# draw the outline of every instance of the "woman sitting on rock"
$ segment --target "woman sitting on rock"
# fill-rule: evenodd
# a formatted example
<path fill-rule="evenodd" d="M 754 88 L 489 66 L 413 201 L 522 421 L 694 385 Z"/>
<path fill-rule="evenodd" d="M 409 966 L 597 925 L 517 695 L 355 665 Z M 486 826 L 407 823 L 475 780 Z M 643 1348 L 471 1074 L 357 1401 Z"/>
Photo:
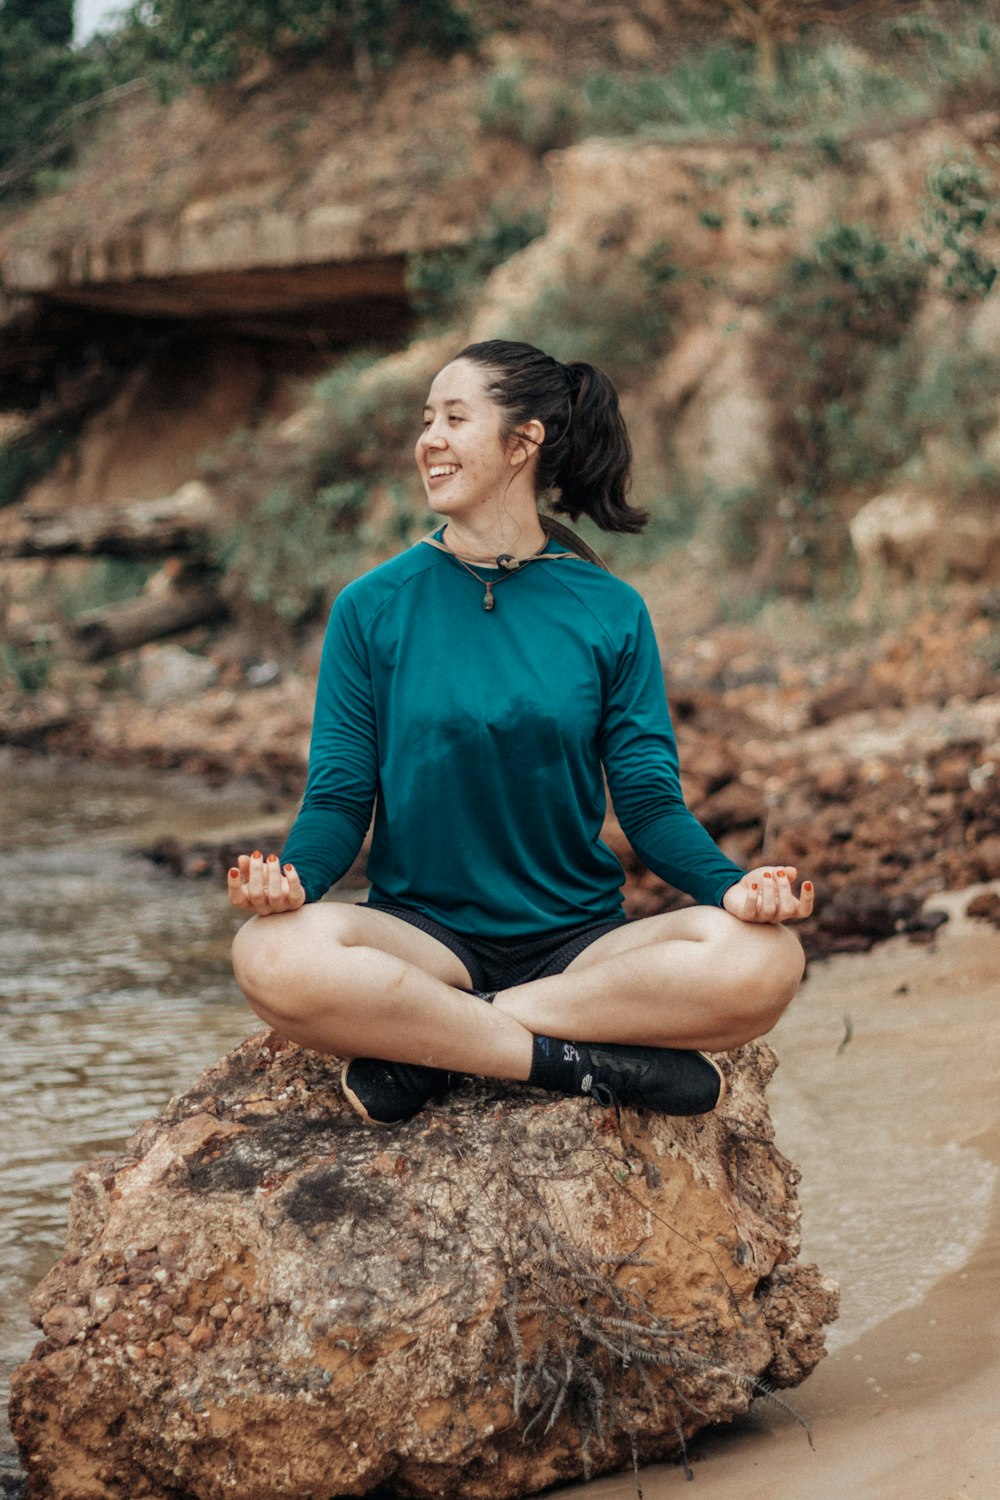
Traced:
<path fill-rule="evenodd" d="M 677 1114 L 709 1112 L 724 1093 L 723 1074 L 706 1053 L 734 1048 L 770 1030 L 790 1001 L 803 974 L 802 947 L 783 924 L 812 911 L 813 891 L 793 869 L 767 866 L 746 873 L 724 855 L 684 805 L 657 644 L 644 604 L 635 590 L 565 544 L 566 531 L 539 516 L 538 498 L 557 491 L 553 508 L 613 532 L 638 532 L 647 518 L 627 502 L 632 452 L 614 388 L 605 373 L 586 363 L 563 364 L 526 344 L 497 341 L 471 345 L 439 372 L 428 395 L 415 455 L 430 505 L 444 522 L 434 534 L 344 588 L 334 603 L 321 661 L 306 794 L 282 855 L 242 855 L 227 881 L 231 903 L 255 914 L 235 936 L 234 973 L 252 1008 L 271 1028 L 305 1047 L 345 1057 L 343 1089 L 353 1108 L 375 1125 L 403 1122 L 446 1091 L 451 1074 L 475 1074 Z M 633 921 L 623 916 L 620 863 L 600 837 L 606 806 L 604 774 L 621 827 L 648 868 L 698 901 L 695 906 Z M 367 903 L 319 902 L 323 894 L 353 864 L 375 807 Z"/>

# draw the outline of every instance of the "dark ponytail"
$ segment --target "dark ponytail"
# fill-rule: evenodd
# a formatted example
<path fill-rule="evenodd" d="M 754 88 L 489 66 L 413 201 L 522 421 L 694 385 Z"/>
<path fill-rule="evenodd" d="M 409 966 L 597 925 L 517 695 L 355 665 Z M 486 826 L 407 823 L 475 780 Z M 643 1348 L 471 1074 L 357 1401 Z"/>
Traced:
<path fill-rule="evenodd" d="M 502 435 L 507 441 L 519 425 L 536 419 L 545 427 L 545 436 L 538 453 L 537 491 L 558 490 L 552 509 L 575 520 L 586 514 L 604 531 L 631 533 L 641 531 L 649 516 L 628 503 L 633 453 L 614 385 L 602 370 L 586 362 L 563 364 L 533 346 L 518 342 L 495 340 L 469 345 L 456 357 L 476 364 L 488 372 L 487 393 L 503 414 Z"/>

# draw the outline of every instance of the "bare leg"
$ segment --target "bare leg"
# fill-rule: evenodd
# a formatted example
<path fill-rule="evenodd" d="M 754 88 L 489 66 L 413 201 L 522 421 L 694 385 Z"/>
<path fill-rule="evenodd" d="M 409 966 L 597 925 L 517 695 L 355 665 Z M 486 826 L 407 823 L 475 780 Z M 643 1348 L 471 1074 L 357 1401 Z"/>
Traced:
<path fill-rule="evenodd" d="M 458 957 L 436 939 L 387 913 L 336 903 L 320 903 L 283 914 L 251 918 L 237 934 L 232 952 L 237 980 L 255 1013 L 282 1035 L 311 1049 L 344 1057 L 370 1056 L 522 1081 L 529 1077 L 533 1036 L 521 1022 L 464 992 L 472 981 Z"/>
<path fill-rule="evenodd" d="M 437 940 L 384 912 L 325 902 L 281 915 L 251 919 L 237 935 L 233 958 L 238 981 L 256 1013 L 280 1033 L 312 1049 L 347 1056 L 370 1056 L 522 1081 L 530 1071 L 535 1033 L 579 1041 L 615 1041 L 667 1047 L 725 1050 L 770 1030 L 791 998 L 802 975 L 802 953 L 796 939 L 784 928 L 743 923 L 715 909 L 693 908 L 632 923 L 595 941 L 563 974 L 503 991 L 491 1007 L 462 992 L 472 981 L 459 959 Z"/>
<path fill-rule="evenodd" d="M 786 927 L 745 923 L 716 908 L 694 907 L 633 922 L 593 942 L 563 973 L 502 991 L 494 1007 L 518 1019 L 533 1033 L 574 1039 L 720 1051 L 739 1046 L 771 1029 L 796 992 L 805 963 L 800 943 Z"/>

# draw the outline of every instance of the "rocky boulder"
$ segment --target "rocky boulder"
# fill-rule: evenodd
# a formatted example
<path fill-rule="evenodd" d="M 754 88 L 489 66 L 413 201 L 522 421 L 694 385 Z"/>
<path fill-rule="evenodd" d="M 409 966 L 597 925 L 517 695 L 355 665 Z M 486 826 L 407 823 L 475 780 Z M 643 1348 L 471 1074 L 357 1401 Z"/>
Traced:
<path fill-rule="evenodd" d="M 776 1150 L 763 1092 L 775 1065 L 772 1051 L 756 1043 L 724 1059 L 732 1087 L 716 1116 L 679 1121 L 542 1095 L 526 1088 L 470 1083 L 393 1134 L 364 1127 L 342 1101 L 331 1061 L 261 1033 L 247 1041 L 134 1136 L 121 1156 L 91 1163 L 75 1175 L 67 1252 L 36 1290 L 32 1308 L 45 1336 L 13 1379 L 12 1419 L 33 1500 L 270 1500 L 366 1493 L 382 1485 L 409 1496 L 515 1497 L 583 1476 L 680 1454 L 699 1427 L 730 1419 L 768 1388 L 799 1383 L 823 1355 L 823 1325 L 836 1316 L 836 1287 L 797 1262 L 797 1172 Z"/>

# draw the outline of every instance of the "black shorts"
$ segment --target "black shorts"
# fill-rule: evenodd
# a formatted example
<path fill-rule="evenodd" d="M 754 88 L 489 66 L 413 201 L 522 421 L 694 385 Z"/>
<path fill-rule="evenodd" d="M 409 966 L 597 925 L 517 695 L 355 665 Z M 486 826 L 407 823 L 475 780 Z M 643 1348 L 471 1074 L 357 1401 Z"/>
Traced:
<path fill-rule="evenodd" d="M 404 907 L 379 903 L 366 903 L 373 909 L 383 911 L 404 921 L 435 938 L 456 955 L 468 970 L 475 990 L 494 992 L 540 978 L 560 973 L 596 939 L 626 924 L 626 918 L 584 923 L 550 933 L 520 937 L 490 938 L 457 934 L 433 919 Z"/>

